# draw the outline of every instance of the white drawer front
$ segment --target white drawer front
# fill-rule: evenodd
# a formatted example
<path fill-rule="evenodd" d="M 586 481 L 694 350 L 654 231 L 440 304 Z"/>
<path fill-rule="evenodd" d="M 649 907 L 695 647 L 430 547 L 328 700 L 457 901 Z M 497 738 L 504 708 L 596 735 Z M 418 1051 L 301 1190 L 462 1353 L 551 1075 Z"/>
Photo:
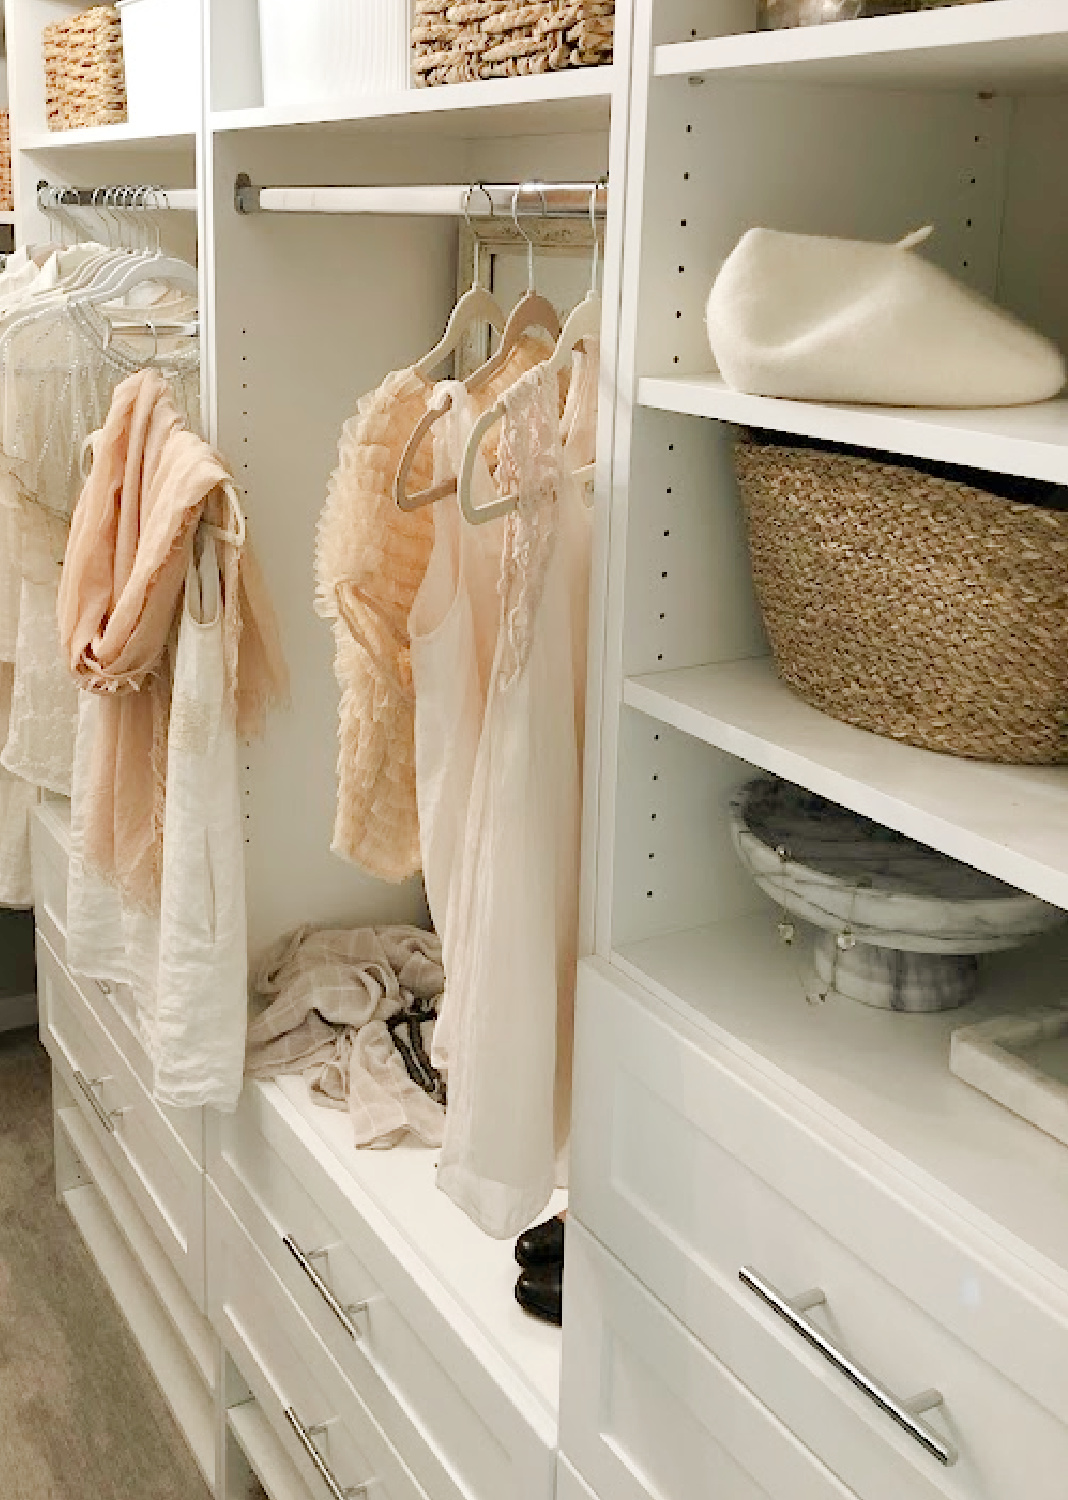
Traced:
<path fill-rule="evenodd" d="M 136 1205 L 174 1265 L 198 1307 L 205 1307 L 203 1173 L 155 1106 L 68 972 L 39 934 L 38 939 L 38 982 L 43 1040 Z"/>
<path fill-rule="evenodd" d="M 213 1186 L 208 1187 L 209 1234 L 217 1256 L 210 1283 L 210 1316 L 235 1364 L 307 1483 L 311 1494 L 331 1500 L 330 1482 L 317 1468 L 304 1439 L 310 1437 L 341 1491 L 366 1485 L 375 1500 L 422 1500 L 425 1494 L 302 1314 Z"/>
<path fill-rule="evenodd" d="M 566 1271 L 561 1446 L 579 1471 L 605 1500 L 842 1500 L 851 1493 L 715 1358 L 577 1223 L 569 1223 Z"/>
<path fill-rule="evenodd" d="M 1057 1330 L 1010 1282 L 919 1218 L 683 1034 L 682 1030 L 588 968 L 581 987 L 576 1099 L 596 1104 L 576 1127 L 572 1209 L 726 1365 L 864 1500 L 985 1500 L 1013 1493 L 1025 1463 L 1029 1500 L 1063 1500 L 1068 1460 L 1068 1427 L 990 1361 L 990 1354 L 1008 1347 L 1022 1369 L 1036 1353 L 1030 1334 L 1037 1328 L 1055 1350 Z M 946 1402 L 924 1420 L 960 1454 L 947 1468 L 738 1279 L 741 1268 L 750 1267 L 789 1299 L 819 1288 L 827 1301 L 806 1313 L 808 1320 L 891 1394 L 903 1399 L 936 1387 Z M 948 1282 L 943 1319 L 916 1302 Z M 1040 1389 L 1056 1391 L 1061 1372 L 1040 1365 L 1029 1374 Z"/>
<path fill-rule="evenodd" d="M 552 1500 L 556 1454 L 526 1423 L 457 1332 L 439 1318 L 410 1268 L 408 1247 L 384 1242 L 273 1114 L 261 1091 L 248 1090 L 235 1116 L 217 1118 L 219 1145 L 211 1160 L 211 1178 L 389 1438 L 399 1448 L 422 1487 L 449 1500 Z M 328 1253 L 303 1266 L 297 1255 L 326 1248 Z M 349 1317 L 344 1310 L 354 1305 L 362 1309 Z"/>

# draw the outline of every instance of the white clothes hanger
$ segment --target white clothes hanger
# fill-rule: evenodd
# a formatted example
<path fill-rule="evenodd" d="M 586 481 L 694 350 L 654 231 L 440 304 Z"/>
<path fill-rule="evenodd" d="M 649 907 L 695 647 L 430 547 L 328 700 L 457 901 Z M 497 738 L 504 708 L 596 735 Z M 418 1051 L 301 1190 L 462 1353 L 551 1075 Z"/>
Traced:
<path fill-rule="evenodd" d="M 505 327 L 505 315 L 496 298 L 480 283 L 480 248 L 476 235 L 474 243 L 473 285 L 461 297 L 449 319 L 442 340 L 415 367 L 416 374 L 429 381 L 433 371 L 449 356 L 456 351 L 468 329 L 479 322 L 489 323 L 498 333 Z M 455 480 L 449 480 L 411 494 L 407 493 L 407 485 L 415 458 L 421 444 L 433 425 L 452 408 L 452 397 L 446 392 L 423 416 L 405 446 L 394 483 L 394 496 L 400 510 L 410 513 L 455 492 Z M 463 213 L 467 225 L 471 228 L 470 201 L 473 191 L 481 191 L 487 199 L 493 218 L 493 199 L 481 183 L 467 189 L 463 202 Z"/>
<path fill-rule="evenodd" d="M 569 315 L 559 335 L 553 354 L 538 368 L 547 376 L 558 376 L 567 370 L 579 345 L 600 338 L 602 315 L 602 302 L 597 286 L 599 263 L 599 244 L 596 217 L 597 184 L 591 192 L 590 211 L 593 234 L 591 285 L 585 297 Z M 511 494 L 481 505 L 475 502 L 472 494 L 473 476 L 482 441 L 491 428 L 505 416 L 503 398 L 486 410 L 474 424 L 465 446 L 457 487 L 460 506 L 465 519 L 476 526 L 512 513 L 518 502 L 518 496 Z M 574 477 L 582 484 L 586 505 L 592 505 L 591 488 L 596 469 L 596 463 L 577 468 Z"/>
<path fill-rule="evenodd" d="M 415 367 L 416 373 L 428 381 L 436 369 L 459 348 L 463 338 L 470 327 L 481 322 L 489 324 L 499 333 L 505 326 L 505 314 L 499 303 L 489 290 L 480 283 L 480 248 L 477 235 L 474 239 L 474 261 L 472 286 L 461 296 L 450 316 L 442 339 Z M 468 228 L 472 228 L 469 207 L 472 194 L 476 191 L 482 192 L 489 203 L 490 217 L 493 218 L 493 199 L 481 183 L 465 191 L 462 212 Z"/>
<path fill-rule="evenodd" d="M 512 197 L 512 218 L 517 230 L 527 243 L 528 283 L 526 292 L 507 319 L 498 350 L 464 382 L 468 390 L 477 391 L 502 369 L 524 333 L 533 327 L 542 327 L 555 339 L 560 333 L 559 319 L 552 304 L 535 290 L 534 241 L 523 229 L 518 216 L 518 204 L 525 187 L 519 186 Z M 412 464 L 420 444 L 437 421 L 451 409 L 453 398 L 446 392 L 440 401 L 432 406 L 420 421 L 405 448 L 398 471 L 394 492 L 399 509 L 410 512 L 457 493 L 457 481 L 452 477 L 416 494 L 408 495 L 406 487 Z M 541 193 L 544 214 L 545 202 L 543 190 L 535 184 L 532 189 Z"/>
<path fill-rule="evenodd" d="M 517 208 L 525 190 L 540 193 L 542 204 L 542 217 L 548 217 L 544 191 L 537 183 L 518 187 L 512 197 L 512 219 L 517 231 L 527 243 L 527 290 L 509 315 L 498 350 L 464 382 L 470 391 L 480 390 L 505 368 L 509 357 L 529 328 L 539 327 L 548 332 L 551 338 L 557 339 L 562 331 L 555 308 L 549 300 L 537 292 L 535 285 L 535 261 L 533 240 L 522 227 Z"/>

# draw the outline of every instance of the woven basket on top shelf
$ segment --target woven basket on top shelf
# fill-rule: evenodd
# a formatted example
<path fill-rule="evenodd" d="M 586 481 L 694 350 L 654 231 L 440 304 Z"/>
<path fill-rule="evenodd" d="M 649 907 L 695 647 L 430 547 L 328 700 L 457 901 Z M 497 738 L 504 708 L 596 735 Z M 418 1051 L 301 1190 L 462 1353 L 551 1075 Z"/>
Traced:
<path fill-rule="evenodd" d="M 745 503 L 756 590 L 780 676 L 807 701 L 837 719 L 913 745 L 993 762 L 1047 764 L 1068 762 L 1068 491 L 926 464 L 885 463 L 852 451 L 745 433 L 736 446 L 736 464 Z"/>
<path fill-rule="evenodd" d="M 612 63 L 615 0 L 542 0 L 529 4 L 518 4 L 513 0 L 463 0 L 414 0 L 413 30 L 413 81 L 418 87 L 538 73 Z"/>
<path fill-rule="evenodd" d="M 127 117 L 121 22 L 115 6 L 99 6 L 44 28 L 43 36 L 47 125 L 51 131 L 123 123 Z"/>

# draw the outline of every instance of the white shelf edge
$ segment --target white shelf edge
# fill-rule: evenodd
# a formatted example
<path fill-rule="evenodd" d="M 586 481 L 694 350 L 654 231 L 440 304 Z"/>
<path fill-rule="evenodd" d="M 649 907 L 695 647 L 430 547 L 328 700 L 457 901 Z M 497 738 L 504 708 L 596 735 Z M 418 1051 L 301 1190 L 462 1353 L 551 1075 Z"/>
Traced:
<path fill-rule="evenodd" d="M 424 89 L 414 88 L 385 95 L 354 97 L 322 105 L 255 107 L 212 112 L 209 125 L 213 133 L 350 124 L 354 125 L 427 116 L 456 116 L 492 111 L 522 110 L 531 107 L 604 102 L 606 108 L 613 89 L 614 66 L 605 66 L 509 79 L 485 80 Z"/>
<path fill-rule="evenodd" d="M 973 87 L 1031 79 L 1041 82 L 1064 77 L 1064 64 L 1068 51 L 1068 26 L 1062 0 L 990 0 L 982 5 L 949 7 L 918 14 L 899 14 L 829 25 L 736 34 L 657 46 L 654 52 L 655 77 L 702 76 L 727 73 L 787 77 L 799 80 L 818 71 L 821 82 L 839 76 L 843 82 L 876 80 L 881 72 L 886 82 L 923 81 L 962 84 L 973 74 Z"/>
<path fill-rule="evenodd" d="M 840 443 L 888 453 L 1063 484 L 1068 482 L 1068 399 L 1062 398 L 1027 406 L 986 409 L 932 409 L 880 407 L 813 402 L 750 395 L 730 389 L 718 375 L 689 378 L 646 377 L 639 380 L 639 404 L 649 408 Z"/>
<path fill-rule="evenodd" d="M 14 210 L 0 210 L 0 225 L 7 225 L 14 226 L 16 219 Z"/>
<path fill-rule="evenodd" d="M 307 1488 L 265 1415 L 253 1398 L 227 1411 L 227 1424 L 251 1467 L 271 1500 L 307 1500 Z"/>
<path fill-rule="evenodd" d="M 114 125 L 52 132 L 39 132 L 19 138 L 17 149 L 21 152 L 35 153 L 46 150 L 66 150 L 113 146 L 129 149 L 141 146 L 159 149 L 194 147 L 196 138 L 196 129 L 154 129 L 146 131 L 127 124 Z"/>
<path fill-rule="evenodd" d="M 97 1187 L 87 1184 L 67 1190 L 62 1197 L 93 1259 L 115 1299 L 126 1322 L 210 1489 L 215 1489 L 215 1419 L 213 1399 L 194 1362 L 159 1305 L 156 1295 L 117 1227 Z"/>
<path fill-rule="evenodd" d="M 1014 846 L 1009 825 L 1019 828 L 1022 798 L 1032 798 L 1031 816 L 1051 845 L 1056 841 L 1048 820 L 1068 809 L 1068 767 L 1014 767 L 961 759 L 905 745 L 840 722 L 808 705 L 779 680 L 771 660 L 765 659 L 626 678 L 623 691 L 624 704 L 767 772 L 778 775 L 1057 906 L 1068 909 L 1068 844 L 1058 865 L 1028 849 L 1020 836 Z M 947 816 L 946 799 L 975 807 L 982 813 L 999 798 L 1010 814 L 998 835 Z M 760 730 L 758 723 L 787 722 L 781 741 Z M 877 760 L 881 774 L 865 777 L 861 768 Z"/>

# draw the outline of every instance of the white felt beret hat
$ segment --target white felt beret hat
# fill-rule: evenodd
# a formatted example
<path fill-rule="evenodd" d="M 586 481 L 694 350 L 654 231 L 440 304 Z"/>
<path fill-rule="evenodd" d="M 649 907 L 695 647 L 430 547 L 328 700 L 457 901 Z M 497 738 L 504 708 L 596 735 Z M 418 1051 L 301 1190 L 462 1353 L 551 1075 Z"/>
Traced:
<path fill-rule="evenodd" d="M 708 337 L 721 375 L 730 387 L 752 394 L 816 400 L 910 406 L 977 407 L 1025 404 L 1053 398 L 1066 382 L 1066 363 L 1055 345 L 914 252 L 931 231 L 923 230 L 894 245 L 809 236 L 756 228 L 748 231 L 722 266 L 707 303 Z"/>

